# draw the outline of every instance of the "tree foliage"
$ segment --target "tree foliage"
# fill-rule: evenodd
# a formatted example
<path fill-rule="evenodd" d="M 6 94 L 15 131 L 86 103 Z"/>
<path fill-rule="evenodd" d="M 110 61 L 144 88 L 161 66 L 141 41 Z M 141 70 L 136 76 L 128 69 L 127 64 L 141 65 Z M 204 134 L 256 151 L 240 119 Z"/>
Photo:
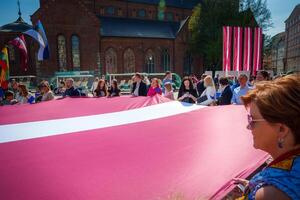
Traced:
<path fill-rule="evenodd" d="M 222 27 L 226 25 L 233 26 L 248 26 L 253 27 L 257 26 L 255 18 L 259 19 L 257 24 L 262 24 L 265 28 L 269 27 L 270 13 L 266 7 L 266 3 L 261 0 L 242 0 L 241 3 L 237 0 L 203 0 L 201 4 L 197 5 L 194 9 L 189 22 L 189 28 L 191 35 L 189 42 L 191 52 L 195 55 L 201 55 L 204 59 L 204 66 L 209 67 L 210 70 L 221 69 L 222 53 Z M 255 12 L 251 12 L 252 6 Z M 242 8 L 243 12 L 239 12 L 240 8 Z M 267 9 L 267 14 L 261 13 L 262 12 L 266 12 Z"/>

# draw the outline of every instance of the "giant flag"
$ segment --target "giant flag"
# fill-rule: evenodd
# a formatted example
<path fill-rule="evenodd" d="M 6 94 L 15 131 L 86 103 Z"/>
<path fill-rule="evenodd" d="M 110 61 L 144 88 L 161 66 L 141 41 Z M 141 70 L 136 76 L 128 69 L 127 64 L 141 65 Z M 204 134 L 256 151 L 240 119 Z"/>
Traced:
<path fill-rule="evenodd" d="M 244 27 L 244 53 L 243 70 L 246 71 L 250 71 L 251 69 L 252 47 L 252 29 L 250 27 L 246 27 L 245 29 Z"/>
<path fill-rule="evenodd" d="M 232 27 L 228 26 L 224 26 L 223 29 L 223 71 L 230 71 L 231 69 L 231 61 L 232 41 Z"/>
<path fill-rule="evenodd" d="M 255 28 L 254 31 L 254 45 L 253 62 L 253 70 L 252 70 L 254 75 L 256 75 L 256 72 L 259 71 L 262 67 L 262 34 L 262 29 L 260 28 Z"/>
<path fill-rule="evenodd" d="M 0 53 L 0 66 L 1 70 L 0 79 L 0 85 L 3 89 L 7 89 L 8 88 L 9 74 L 9 65 L 8 52 L 6 47 L 4 47 Z"/>
<path fill-rule="evenodd" d="M 31 105 L 0 107 L 0 112 L 4 117 L 0 118 L 0 189 L 1 199 L 10 200 L 30 200 L 34 199 L 53 200 L 63 200 L 67 199 L 78 200 L 94 199 L 117 200 L 134 200 L 169 199 L 176 196 L 182 196 L 186 199 L 222 199 L 233 187 L 232 178 L 236 177 L 243 178 L 247 177 L 269 157 L 263 152 L 256 150 L 252 147 L 252 134 L 246 129 L 247 121 L 247 112 L 243 106 L 207 107 L 172 101 L 159 96 L 149 97 L 135 97 L 124 96 L 113 98 L 68 98 Z"/>
<path fill-rule="evenodd" d="M 38 60 L 41 61 L 49 58 L 49 47 L 48 42 L 45 31 L 42 24 L 40 20 L 39 19 L 36 25 L 33 29 L 28 30 L 25 32 L 24 33 L 30 36 L 36 40 L 39 44 L 40 45 L 38 53 Z"/>
<path fill-rule="evenodd" d="M 236 71 L 241 71 L 242 69 L 242 41 L 243 31 L 242 27 L 234 27 L 234 53 L 233 70 Z"/>
<path fill-rule="evenodd" d="M 23 35 L 19 36 L 21 37 L 18 37 L 8 43 L 18 48 L 20 52 L 20 60 L 21 66 L 24 71 L 27 71 L 28 63 L 28 57 L 26 43 Z"/>

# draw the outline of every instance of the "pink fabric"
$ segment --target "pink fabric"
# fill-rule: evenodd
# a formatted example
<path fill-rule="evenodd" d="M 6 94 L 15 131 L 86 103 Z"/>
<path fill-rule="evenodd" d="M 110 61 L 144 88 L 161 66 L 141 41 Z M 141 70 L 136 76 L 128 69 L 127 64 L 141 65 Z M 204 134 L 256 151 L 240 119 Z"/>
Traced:
<path fill-rule="evenodd" d="M 223 71 L 230 71 L 231 69 L 231 55 L 232 47 L 231 43 L 232 39 L 232 27 L 228 26 L 224 26 L 223 29 Z"/>
<path fill-rule="evenodd" d="M 107 200 L 164 199 L 171 195 L 181 194 L 187 199 L 221 199 L 233 187 L 231 181 L 232 177 L 240 177 L 245 178 L 266 160 L 267 154 L 252 148 L 252 134 L 245 128 L 247 122 L 245 109 L 241 106 L 223 106 L 221 107 L 209 107 L 191 112 L 160 119 L 125 125 L 56 136 L 0 144 L 0 189 L 1 199 L 10 200 L 30 200 L 34 199 L 53 200 L 67 199 L 78 200 L 96 200 L 103 199 Z M 33 105 L 34 112 L 30 115 L 42 116 L 55 109 L 62 110 L 65 104 L 52 101 L 47 106 L 46 113 L 39 112 L 34 106 L 44 108 L 43 104 Z M 84 105 L 89 102 L 95 107 L 95 101 L 105 102 L 105 98 L 99 99 L 66 99 L 65 102 L 73 100 L 75 105 Z M 18 112 L 21 116 L 28 116 L 23 113 L 28 110 L 27 106 L 21 106 Z M 118 98 L 119 104 L 130 103 L 128 97 Z M 16 107 L 10 107 L 11 111 L 6 110 L 6 114 L 15 114 Z M 103 105 L 108 105 L 97 102 L 102 105 L 94 109 L 100 113 Z M 68 108 L 65 115 L 75 115 Z M 130 100 L 140 100 L 142 105 L 146 99 L 140 98 Z M 77 109 L 81 112 L 88 113 L 83 109 Z"/>
<path fill-rule="evenodd" d="M 241 71 L 242 69 L 242 37 L 243 29 L 240 27 L 234 27 L 234 53 L 233 70 L 236 71 Z"/>
<path fill-rule="evenodd" d="M 0 117 L 0 125 L 4 124 L 8 124 L 26 122 L 38 121 L 54 119 L 59 119 L 78 116 L 82 116 L 107 113 L 120 111 L 133 109 L 153 105 L 160 103 L 169 102 L 170 100 L 166 98 L 162 97 L 143 97 L 121 96 L 122 97 L 104 98 L 68 98 L 53 101 L 38 103 L 40 104 L 33 104 L 6 106 L 0 106 L 0 112 L 2 117 Z"/>
<path fill-rule="evenodd" d="M 251 69 L 251 64 L 252 48 L 252 29 L 249 27 L 245 28 L 244 29 L 244 63 L 243 70 L 246 71 L 250 71 Z"/>

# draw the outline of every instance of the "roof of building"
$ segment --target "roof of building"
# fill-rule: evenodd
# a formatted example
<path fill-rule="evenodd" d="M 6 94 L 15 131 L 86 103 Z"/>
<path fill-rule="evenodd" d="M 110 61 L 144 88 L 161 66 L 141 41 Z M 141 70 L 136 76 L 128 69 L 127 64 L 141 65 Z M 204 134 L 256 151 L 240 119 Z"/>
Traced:
<path fill-rule="evenodd" d="M 299 8 L 300 11 L 300 4 L 297 4 L 289 16 L 285 21 L 285 23 L 291 19 L 292 18 L 293 18 L 296 13 L 296 12 Z"/>
<path fill-rule="evenodd" d="M 171 39 L 175 39 L 177 35 L 187 21 L 186 19 L 184 22 L 172 22 L 153 20 L 146 20 L 126 18 L 103 17 L 99 17 L 101 26 L 100 30 L 101 36 L 118 37 L 127 37 L 156 38 Z"/>
<path fill-rule="evenodd" d="M 23 20 L 21 16 L 20 16 L 15 22 L 4 25 L 0 27 L 0 32 L 24 32 L 30 29 L 32 29 L 32 26 L 28 24 Z"/>
<path fill-rule="evenodd" d="M 196 5 L 202 1 L 200 0 L 165 0 L 166 6 L 182 8 L 189 9 L 193 9 L 195 6 Z M 142 3 L 146 4 L 150 4 L 155 5 L 159 4 L 160 0 L 128 0 L 128 2 Z"/>

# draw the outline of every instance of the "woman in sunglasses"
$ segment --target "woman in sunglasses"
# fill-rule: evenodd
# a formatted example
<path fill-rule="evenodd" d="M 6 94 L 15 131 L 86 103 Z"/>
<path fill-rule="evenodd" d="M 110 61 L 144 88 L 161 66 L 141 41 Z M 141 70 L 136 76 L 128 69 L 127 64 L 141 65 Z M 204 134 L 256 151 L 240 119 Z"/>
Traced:
<path fill-rule="evenodd" d="M 236 181 L 248 187 L 246 194 L 244 194 L 245 199 L 267 200 L 272 199 L 278 199 L 282 200 L 289 199 L 300 199 L 300 75 L 290 75 L 285 77 L 268 82 L 257 83 L 255 88 L 241 98 L 249 112 L 248 119 L 249 123 L 247 128 L 251 130 L 253 137 L 254 148 L 263 150 L 271 155 L 273 160 L 266 168 L 257 174 L 249 181 L 238 179 Z"/>

